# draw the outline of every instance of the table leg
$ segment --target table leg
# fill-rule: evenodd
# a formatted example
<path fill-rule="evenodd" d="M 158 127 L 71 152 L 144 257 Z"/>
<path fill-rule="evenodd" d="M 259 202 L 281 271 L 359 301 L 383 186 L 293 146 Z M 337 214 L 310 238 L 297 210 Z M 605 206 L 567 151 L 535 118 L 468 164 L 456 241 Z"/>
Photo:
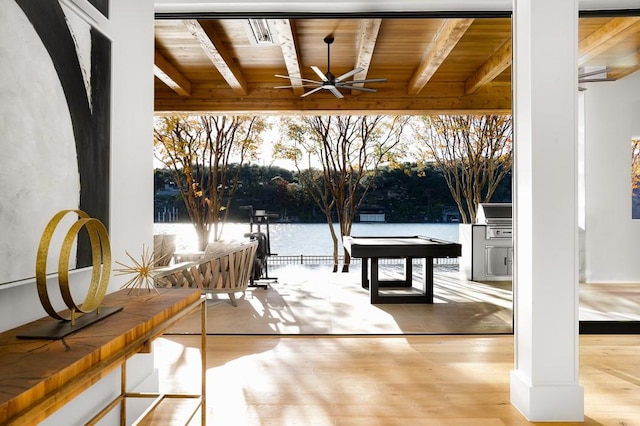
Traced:
<path fill-rule="evenodd" d="M 405 285 L 408 287 L 412 287 L 413 283 L 412 270 L 412 257 L 408 257 L 404 259 L 405 263 Z"/>
<path fill-rule="evenodd" d="M 371 277 L 369 285 L 370 301 L 372 304 L 380 302 L 379 296 L 378 263 L 378 258 L 371 258 Z"/>
<path fill-rule="evenodd" d="M 361 275 L 361 284 L 362 288 L 367 289 L 369 288 L 369 280 L 368 275 L 369 263 L 369 259 L 367 258 L 362 258 Z"/>
<path fill-rule="evenodd" d="M 427 257 L 424 261 L 423 271 L 424 275 L 424 291 L 427 302 L 425 303 L 433 303 L 434 293 L 434 287 L 433 264 L 433 257 Z"/>

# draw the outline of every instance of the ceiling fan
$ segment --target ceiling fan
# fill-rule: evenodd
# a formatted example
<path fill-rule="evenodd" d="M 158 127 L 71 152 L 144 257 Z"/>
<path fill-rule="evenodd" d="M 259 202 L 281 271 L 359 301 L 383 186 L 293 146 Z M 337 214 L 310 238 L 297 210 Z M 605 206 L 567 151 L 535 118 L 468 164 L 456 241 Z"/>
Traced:
<path fill-rule="evenodd" d="M 285 89 L 297 87 L 313 87 L 313 89 L 302 94 L 301 97 L 305 97 L 324 89 L 328 90 L 338 98 L 343 98 L 344 96 L 338 89 L 358 90 L 368 92 L 376 92 L 376 89 L 367 88 L 354 85 L 357 84 L 383 82 L 388 80 L 384 78 L 356 80 L 345 81 L 349 78 L 364 70 L 359 67 L 337 77 L 332 74 L 330 70 L 330 46 L 334 41 L 334 37 L 330 35 L 323 39 L 327 46 L 327 72 L 323 73 L 317 66 L 311 66 L 312 70 L 318 75 L 321 81 L 282 75 L 275 75 L 276 77 L 285 78 L 292 80 L 298 80 L 304 83 L 302 86 L 276 86 L 275 89 Z"/>
<path fill-rule="evenodd" d="M 616 78 L 608 77 L 607 74 L 613 69 L 606 67 L 601 67 L 591 70 L 582 70 L 578 75 L 578 83 L 603 82 L 612 81 L 616 81 Z M 579 89 L 581 91 L 587 90 L 585 88 L 580 86 Z"/>

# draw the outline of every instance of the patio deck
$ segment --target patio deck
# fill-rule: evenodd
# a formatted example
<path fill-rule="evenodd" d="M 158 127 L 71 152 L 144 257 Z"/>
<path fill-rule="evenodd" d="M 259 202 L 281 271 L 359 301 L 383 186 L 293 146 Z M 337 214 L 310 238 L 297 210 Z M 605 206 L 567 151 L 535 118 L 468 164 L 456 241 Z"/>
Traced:
<path fill-rule="evenodd" d="M 214 296 L 208 302 L 208 334 L 283 335 L 384 335 L 407 334 L 512 334 L 512 301 L 511 282 L 475 282 L 466 280 L 451 266 L 443 265 L 435 269 L 434 304 L 370 304 L 368 292 L 360 287 L 360 265 L 352 265 L 350 273 L 332 273 L 329 265 L 310 265 L 290 264 L 270 266 L 268 275 L 279 278 L 277 282 L 270 283 L 267 289 L 250 288 L 245 296 L 238 298 L 238 307 L 233 307 L 225 295 Z M 593 285 L 581 284 L 581 298 L 580 319 L 594 321 L 640 321 L 640 285 L 624 284 Z M 189 334 L 199 330 L 199 319 L 195 317 L 187 319 L 170 331 Z M 400 273 L 400 267 L 389 266 L 384 270 L 389 276 Z M 417 272 L 413 279 L 422 279 Z"/>

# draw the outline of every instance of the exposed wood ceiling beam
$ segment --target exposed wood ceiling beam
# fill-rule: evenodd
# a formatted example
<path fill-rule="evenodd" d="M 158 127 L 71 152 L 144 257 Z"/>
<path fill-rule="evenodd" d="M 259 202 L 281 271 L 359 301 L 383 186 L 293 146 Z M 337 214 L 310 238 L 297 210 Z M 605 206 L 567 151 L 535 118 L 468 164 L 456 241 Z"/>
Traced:
<path fill-rule="evenodd" d="M 305 92 L 302 86 L 303 82 L 299 80 L 302 76 L 299 61 L 299 57 L 295 32 L 295 29 L 291 20 L 287 19 L 274 19 L 269 21 L 277 33 L 288 74 L 293 79 L 290 79 L 290 84 L 295 87 L 292 88 L 294 94 L 301 95 Z"/>
<path fill-rule="evenodd" d="M 360 26 L 359 39 L 357 42 L 358 47 L 356 63 L 354 68 L 362 68 L 363 70 L 353 76 L 353 80 L 359 80 L 366 79 L 375 47 L 382 19 L 363 19 Z M 350 94 L 355 95 L 360 94 L 361 92 L 353 89 Z M 364 83 L 358 83 L 353 86 L 363 87 Z"/>
<path fill-rule="evenodd" d="M 621 79 L 631 74 L 640 70 L 640 64 L 639 64 L 632 67 L 618 68 L 613 68 L 612 71 L 607 73 L 607 77 L 613 78 L 617 80 Z"/>
<path fill-rule="evenodd" d="M 191 82 L 179 71 L 170 63 L 170 61 L 157 51 L 155 51 L 154 68 L 154 75 L 174 91 L 181 96 L 190 96 L 191 92 Z"/>
<path fill-rule="evenodd" d="M 637 32 L 640 25 L 640 18 L 616 18 L 611 21 L 584 39 L 580 44 L 580 59 L 579 63 L 583 64 L 591 58 L 596 56 L 622 40 Z M 485 84 L 491 81 L 512 64 L 512 42 L 510 38 L 479 68 L 468 78 L 465 84 L 467 94 L 473 93 Z M 619 78 L 625 76 L 619 72 L 616 76 Z M 631 73 L 633 69 L 627 69 L 627 74 Z"/>
<path fill-rule="evenodd" d="M 490 82 L 472 95 L 464 96 L 464 83 L 435 83 L 431 82 L 427 87 L 428 95 L 407 96 L 405 84 L 399 83 L 388 83 L 384 92 L 379 92 L 377 96 L 352 96 L 337 100 L 331 93 L 321 93 L 307 98 L 293 97 L 286 91 L 281 91 L 272 88 L 271 84 L 265 83 L 256 85 L 248 96 L 235 95 L 228 86 L 200 85 L 195 86 L 191 98 L 179 98 L 168 89 L 163 92 L 156 92 L 155 103 L 155 111 L 160 114 L 178 111 L 194 113 L 208 112 L 225 113 L 318 114 L 328 113 L 333 114 L 427 114 L 458 113 L 472 114 L 511 113 L 511 87 L 509 83 Z"/>
<path fill-rule="evenodd" d="M 234 61 L 230 53 L 224 47 L 221 38 L 211 26 L 211 22 L 202 22 L 195 20 L 185 20 L 184 23 L 190 32 L 198 41 L 208 57 L 223 77 L 227 83 L 237 94 L 244 95 L 248 94 L 247 84 L 239 66 Z"/>
<path fill-rule="evenodd" d="M 477 69 L 465 82 L 465 92 L 467 95 L 473 93 L 479 89 L 484 85 L 490 82 L 500 74 L 512 64 L 512 42 L 509 38 L 502 46 L 498 48 L 495 53 Z"/>
<path fill-rule="evenodd" d="M 408 86 L 408 94 L 415 95 L 421 91 L 449 54 L 461 38 L 472 23 L 474 19 L 446 19 L 436 34 L 429 48 L 424 54 L 421 62 L 411 79 Z"/>
<path fill-rule="evenodd" d="M 591 59 L 604 52 L 612 46 L 624 39 L 632 36 L 640 30 L 640 17 L 621 17 L 612 19 L 604 25 L 580 41 L 579 46 L 579 55 L 578 66 L 583 65 Z"/>

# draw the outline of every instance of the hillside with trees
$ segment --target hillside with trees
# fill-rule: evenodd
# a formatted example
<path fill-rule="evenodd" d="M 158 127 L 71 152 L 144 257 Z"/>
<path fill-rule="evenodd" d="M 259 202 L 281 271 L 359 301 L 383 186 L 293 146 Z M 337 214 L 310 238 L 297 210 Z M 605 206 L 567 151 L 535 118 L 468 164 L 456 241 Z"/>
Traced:
<path fill-rule="evenodd" d="M 386 222 L 393 223 L 446 222 L 457 216 L 457 208 L 449 190 L 443 174 L 435 164 L 419 165 L 415 163 L 405 163 L 393 167 L 381 167 L 376 175 L 374 183 L 368 192 L 360 211 L 378 210 L 385 213 Z M 242 222 L 248 220 L 247 211 L 239 208 L 250 204 L 255 208 L 278 214 L 281 220 L 306 223 L 321 223 L 325 221 L 325 217 L 314 202 L 303 190 L 298 179 L 298 172 L 279 167 L 245 164 L 240 167 L 238 187 L 229 207 L 228 220 L 235 222 Z M 155 213 L 154 220 L 159 221 L 163 211 L 175 208 L 177 212 L 177 220 L 181 222 L 190 222 L 186 209 L 171 173 L 166 169 L 156 169 L 154 173 Z M 493 194 L 492 202 L 511 202 L 511 177 L 510 172 L 500 183 Z M 230 176 L 238 169 L 238 164 L 232 163 Z"/>

